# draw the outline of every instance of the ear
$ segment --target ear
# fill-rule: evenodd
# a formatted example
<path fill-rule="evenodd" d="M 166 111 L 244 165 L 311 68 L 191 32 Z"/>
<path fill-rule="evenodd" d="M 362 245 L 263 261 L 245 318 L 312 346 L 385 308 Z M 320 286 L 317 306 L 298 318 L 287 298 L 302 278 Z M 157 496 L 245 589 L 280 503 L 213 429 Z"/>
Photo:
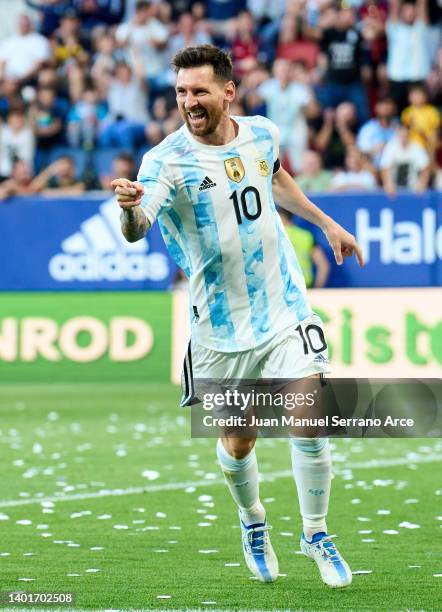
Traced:
<path fill-rule="evenodd" d="M 225 84 L 224 88 L 224 92 L 225 98 L 230 104 L 235 99 L 236 93 L 236 87 L 233 81 L 229 81 Z"/>

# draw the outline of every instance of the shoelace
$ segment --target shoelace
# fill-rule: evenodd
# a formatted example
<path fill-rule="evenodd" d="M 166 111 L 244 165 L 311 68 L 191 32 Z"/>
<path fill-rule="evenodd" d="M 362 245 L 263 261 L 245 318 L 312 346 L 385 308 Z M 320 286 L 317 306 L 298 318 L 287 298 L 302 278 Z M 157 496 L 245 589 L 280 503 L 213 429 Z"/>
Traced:
<path fill-rule="evenodd" d="M 267 532 L 271 529 L 271 526 L 264 526 L 248 529 L 245 534 L 245 544 L 250 550 L 254 554 L 260 555 L 264 555 L 267 542 L 265 536 Z"/>
<path fill-rule="evenodd" d="M 323 558 L 333 563 L 336 562 L 341 561 L 341 557 L 334 545 L 333 541 L 329 537 L 325 537 L 316 544 L 316 549 L 321 551 Z"/>

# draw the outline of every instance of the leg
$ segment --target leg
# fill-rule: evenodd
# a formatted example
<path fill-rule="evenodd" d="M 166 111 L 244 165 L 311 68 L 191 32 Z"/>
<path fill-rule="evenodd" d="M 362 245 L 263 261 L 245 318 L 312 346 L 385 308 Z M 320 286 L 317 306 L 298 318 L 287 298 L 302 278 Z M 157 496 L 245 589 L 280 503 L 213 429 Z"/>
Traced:
<path fill-rule="evenodd" d="M 217 455 L 228 486 L 234 500 L 239 508 L 243 550 L 246 563 L 250 571 L 262 582 L 272 582 L 278 578 L 278 562 L 270 541 L 269 530 L 265 516 L 265 511 L 259 499 L 258 469 L 254 447 L 255 438 L 242 439 L 225 437 L 218 440 L 217 447 Z"/>
<path fill-rule="evenodd" d="M 265 511 L 259 499 L 258 467 L 254 447 L 256 439 L 247 439 L 226 437 L 218 439 L 217 450 L 218 460 L 225 477 L 227 484 L 233 498 L 240 510 L 241 517 L 246 525 L 265 522 Z"/>
<path fill-rule="evenodd" d="M 327 533 L 326 520 L 330 496 L 331 480 L 331 457 L 328 439 L 322 438 L 291 438 L 291 447 L 292 467 L 297 489 L 300 508 L 303 524 L 303 532 L 306 539 L 310 541 L 316 533 Z"/>

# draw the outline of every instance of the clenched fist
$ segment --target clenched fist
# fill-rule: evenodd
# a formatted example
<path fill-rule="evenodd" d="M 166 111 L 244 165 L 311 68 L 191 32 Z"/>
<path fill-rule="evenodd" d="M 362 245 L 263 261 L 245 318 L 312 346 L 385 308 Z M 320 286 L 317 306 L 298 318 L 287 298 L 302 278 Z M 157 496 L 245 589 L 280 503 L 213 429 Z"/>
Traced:
<path fill-rule="evenodd" d="M 123 209 L 129 209 L 140 205 L 144 192 L 144 188 L 142 184 L 138 182 L 129 180 L 125 178 L 119 178 L 112 181 L 111 185 L 114 189 L 119 206 Z"/>

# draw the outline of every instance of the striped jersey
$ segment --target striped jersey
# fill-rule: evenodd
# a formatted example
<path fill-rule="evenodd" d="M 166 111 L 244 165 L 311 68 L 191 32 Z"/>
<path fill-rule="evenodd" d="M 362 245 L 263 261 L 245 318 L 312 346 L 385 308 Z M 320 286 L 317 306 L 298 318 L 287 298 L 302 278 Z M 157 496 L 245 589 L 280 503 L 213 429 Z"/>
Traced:
<path fill-rule="evenodd" d="M 269 120 L 261 116 L 232 118 L 238 126 L 237 136 L 227 144 L 219 146 L 203 144 L 195 140 L 185 125 L 167 137 L 144 156 L 138 176 L 145 189 L 141 205 L 151 225 L 157 218 L 166 245 L 171 255 L 189 279 L 192 340 L 207 348 L 222 352 L 234 352 L 248 350 L 268 341 L 278 332 L 308 317 L 311 313 L 306 297 L 305 282 L 294 251 L 275 207 L 272 192 L 272 174 L 278 159 L 278 128 Z"/>

